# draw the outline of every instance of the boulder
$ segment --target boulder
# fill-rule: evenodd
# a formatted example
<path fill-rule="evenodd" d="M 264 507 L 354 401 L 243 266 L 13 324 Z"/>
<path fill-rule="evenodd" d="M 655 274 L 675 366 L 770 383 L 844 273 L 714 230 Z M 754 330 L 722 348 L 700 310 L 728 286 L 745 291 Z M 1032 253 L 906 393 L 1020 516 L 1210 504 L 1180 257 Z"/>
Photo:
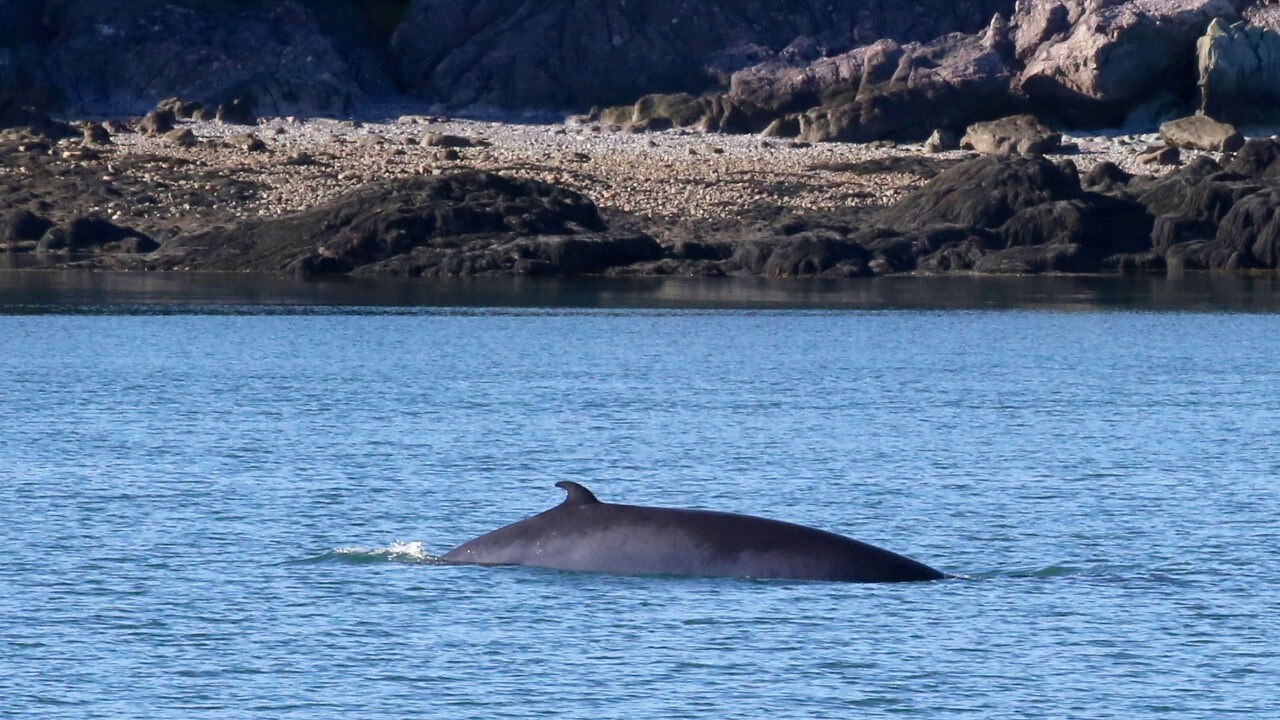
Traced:
<path fill-rule="evenodd" d="M 1118 125 L 1136 102 L 1172 87 L 1185 90 L 1179 94 L 1190 95 L 1195 43 L 1214 18 L 1237 18 L 1235 4 L 1230 0 L 1050 0 L 1019 3 L 1013 17 L 1015 53 L 1025 64 L 1013 84 L 1027 96 L 1052 108 L 1057 114 L 1078 125 Z"/>
<path fill-rule="evenodd" d="M 991 121 L 975 123 L 968 128 L 960 141 L 960 147 L 987 154 L 1005 154 L 1014 152 L 1028 154 L 1041 154 L 1057 150 L 1061 144 L 1061 133 L 1050 130 L 1032 115 L 1022 114 Z"/>
<path fill-rule="evenodd" d="M 1237 122 L 1273 122 L 1280 107 L 1280 33 L 1273 29 L 1253 26 L 1240 23 L 1229 24 L 1221 19 L 1215 19 L 1196 43 L 1196 56 L 1201 112 L 1214 117 Z"/>
<path fill-rule="evenodd" d="M 1159 129 L 1160 135 L 1167 145 L 1178 148 L 1219 152 L 1234 152 L 1244 146 L 1244 138 L 1233 125 L 1217 121 L 1204 115 L 1193 115 L 1162 123 Z"/>

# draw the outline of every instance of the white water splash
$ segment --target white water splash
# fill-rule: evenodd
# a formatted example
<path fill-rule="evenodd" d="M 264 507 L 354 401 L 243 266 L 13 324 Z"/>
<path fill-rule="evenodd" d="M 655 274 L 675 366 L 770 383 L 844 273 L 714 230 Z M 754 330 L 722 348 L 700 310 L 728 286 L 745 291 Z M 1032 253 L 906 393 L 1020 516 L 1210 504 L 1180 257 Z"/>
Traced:
<path fill-rule="evenodd" d="M 415 541 L 405 542 L 397 540 L 384 547 L 369 549 L 361 547 L 342 547 L 336 548 L 332 551 L 332 555 L 345 556 L 355 559 L 380 559 L 396 562 L 430 562 L 438 559 L 425 550 L 421 541 Z"/>

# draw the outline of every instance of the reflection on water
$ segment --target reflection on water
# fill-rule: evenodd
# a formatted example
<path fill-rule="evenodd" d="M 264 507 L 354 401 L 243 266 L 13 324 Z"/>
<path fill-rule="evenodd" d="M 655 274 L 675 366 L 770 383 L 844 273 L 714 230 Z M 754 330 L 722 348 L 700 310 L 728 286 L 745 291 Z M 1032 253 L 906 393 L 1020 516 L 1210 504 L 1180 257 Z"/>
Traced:
<path fill-rule="evenodd" d="M 1280 280 L 1274 275 L 1250 277 L 1191 274 L 1184 277 L 1014 276 L 889 277 L 851 280 L 789 280 L 750 278 L 578 278 L 574 279 L 506 278 L 439 280 L 341 278 L 320 280 L 245 274 L 119 273 L 64 270 L 0 270 L 0 314 L 67 312 L 302 312 L 305 308 L 328 307 L 695 308 L 893 309 L 898 308 L 977 309 L 995 308 L 1177 310 L 1224 310 L 1271 313 L 1280 310 Z"/>

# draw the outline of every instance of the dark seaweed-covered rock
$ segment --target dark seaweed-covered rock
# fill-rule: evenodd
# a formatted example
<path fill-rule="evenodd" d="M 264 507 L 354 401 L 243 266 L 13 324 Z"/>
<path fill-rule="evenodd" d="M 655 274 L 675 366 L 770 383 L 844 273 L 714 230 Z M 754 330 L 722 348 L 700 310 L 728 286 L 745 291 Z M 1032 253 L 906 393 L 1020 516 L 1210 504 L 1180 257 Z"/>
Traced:
<path fill-rule="evenodd" d="M 40 239 L 34 250 L 41 253 L 86 253 L 91 252 L 114 253 L 146 253 L 155 249 L 160 245 L 150 238 L 130 228 L 123 227 L 97 216 L 83 216 L 49 228 Z"/>
<path fill-rule="evenodd" d="M 0 251 L 10 251 L 31 248 L 53 224 L 50 220 L 37 215 L 26 209 L 16 209 L 0 213 Z"/>
<path fill-rule="evenodd" d="M 1272 168 L 1280 157 L 1280 140 L 1272 138 L 1254 138 L 1246 141 L 1230 162 L 1224 167 L 1227 171 L 1251 177 L 1260 177 L 1266 174 L 1273 174 Z"/>
<path fill-rule="evenodd" d="M 1115 254 L 1144 252 L 1150 249 L 1152 218 L 1139 203 L 1089 193 L 1077 199 L 1046 203 L 1022 210 L 999 228 L 998 232 L 1009 247 L 1062 246 L 1079 246 L 1070 256 L 1079 264 L 1073 270 L 1096 271 L 1104 257 Z"/>
<path fill-rule="evenodd" d="M 738 244 L 733 255 L 727 262 L 739 271 L 773 277 L 799 277 L 804 276 L 849 277 L 870 275 L 870 253 L 862 246 L 828 231 L 809 231 L 787 237 L 764 240 L 744 241 Z"/>
<path fill-rule="evenodd" d="M 863 233 L 860 239 L 874 257 L 871 266 L 874 271 L 883 274 L 915 271 L 933 273 L 970 270 L 977 259 L 989 251 L 1004 246 L 998 235 L 984 229 L 951 224 L 939 224 L 901 234 L 890 231 Z"/>
<path fill-rule="evenodd" d="M 420 276 L 495 274 L 599 274 L 611 267 L 660 258 L 663 250 L 652 238 L 640 234 L 610 235 L 594 203 L 578 193 L 537 181 L 519 180 L 485 172 L 464 172 L 437 178 L 398 179 L 376 182 L 309 210 L 286 217 L 252 222 L 175 239 L 156 255 L 157 267 L 214 270 L 250 270 L 271 272 L 393 274 Z"/>
<path fill-rule="evenodd" d="M 1082 180 L 1082 186 L 1091 190 L 1102 192 L 1114 192 L 1127 186 L 1133 175 L 1125 171 L 1113 162 L 1104 161 L 1097 164 L 1086 173 Z"/>
<path fill-rule="evenodd" d="M 1280 188 L 1272 187 L 1241 199 L 1228 211 L 1219 224 L 1207 264 L 1210 269 L 1229 269 L 1252 268 L 1280 269 Z"/>
<path fill-rule="evenodd" d="M 1079 198 L 1082 193 L 1078 176 L 1068 169 L 1040 157 L 1000 156 L 993 155 L 971 159 L 942 172 L 921 189 L 890 207 L 877 218 L 880 225 L 895 228 L 916 228 L 939 224 L 954 224 L 968 227 L 997 228 L 1021 210 L 1047 202 Z"/>

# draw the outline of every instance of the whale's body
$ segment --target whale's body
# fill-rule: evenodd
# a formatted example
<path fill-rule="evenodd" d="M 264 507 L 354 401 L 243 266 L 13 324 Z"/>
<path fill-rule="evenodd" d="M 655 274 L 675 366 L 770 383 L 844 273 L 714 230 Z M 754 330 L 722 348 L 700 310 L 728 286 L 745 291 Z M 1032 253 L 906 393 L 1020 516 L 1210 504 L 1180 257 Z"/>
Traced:
<path fill-rule="evenodd" d="M 837 534 L 800 525 L 751 516 L 712 511 L 634 506 L 599 502 L 591 492 L 577 483 L 559 482 L 568 494 L 560 506 L 486 534 L 447 552 L 441 559 L 451 564 L 516 565 L 627 575 L 667 575 L 769 578 L 864 582 L 898 582 L 942 579 L 944 574 L 910 558 Z"/>

